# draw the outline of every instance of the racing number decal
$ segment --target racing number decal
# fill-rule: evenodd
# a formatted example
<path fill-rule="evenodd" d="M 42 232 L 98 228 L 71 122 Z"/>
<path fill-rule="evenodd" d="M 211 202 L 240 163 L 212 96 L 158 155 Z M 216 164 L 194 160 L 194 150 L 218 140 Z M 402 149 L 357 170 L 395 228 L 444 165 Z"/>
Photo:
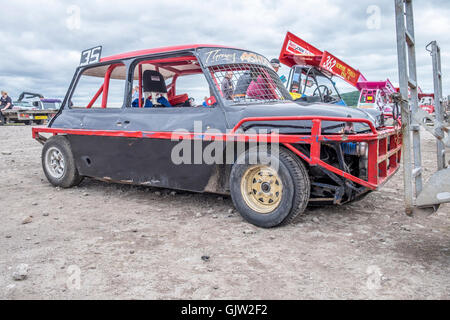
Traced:
<path fill-rule="evenodd" d="M 330 71 L 333 71 L 333 69 L 336 65 L 336 61 L 333 57 L 329 56 L 328 56 L 326 60 L 323 64 L 323 65 L 321 66 Z"/>
<path fill-rule="evenodd" d="M 360 76 L 361 75 L 359 71 L 352 68 L 342 61 L 331 54 L 325 51 L 323 55 L 320 63 L 320 67 L 343 79 L 354 86 L 355 86 Z"/>
<path fill-rule="evenodd" d="M 89 64 L 96 63 L 100 62 L 100 59 L 102 50 L 102 46 L 98 46 L 93 48 L 85 50 L 82 52 L 80 62 L 80 66 L 84 66 Z"/>

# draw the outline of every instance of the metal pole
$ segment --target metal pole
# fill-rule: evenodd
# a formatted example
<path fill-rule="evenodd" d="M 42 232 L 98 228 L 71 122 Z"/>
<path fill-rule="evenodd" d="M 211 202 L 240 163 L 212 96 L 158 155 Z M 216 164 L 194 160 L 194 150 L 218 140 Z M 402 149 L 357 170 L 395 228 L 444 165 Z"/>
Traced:
<path fill-rule="evenodd" d="M 417 114 L 419 108 L 418 105 L 418 90 L 416 64 L 415 39 L 414 22 L 412 0 L 405 0 L 406 16 L 406 30 L 408 34 L 404 35 L 411 39 L 409 42 L 407 38 L 408 50 L 409 74 L 409 78 L 408 82 L 410 89 L 411 98 L 410 102 L 412 115 Z M 415 198 L 421 193 L 423 187 L 422 182 L 422 175 L 420 129 L 420 124 L 416 121 L 414 116 L 411 116 L 411 125 L 413 140 L 413 149 L 414 165 L 413 176 L 415 187 Z"/>
<path fill-rule="evenodd" d="M 395 0 L 396 25 L 397 41 L 398 63 L 400 91 L 402 98 L 401 104 L 402 124 L 403 139 L 402 152 L 404 176 L 405 208 L 407 214 L 411 214 L 413 207 L 412 173 L 411 141 L 410 118 L 409 105 L 407 100 L 408 96 L 408 81 L 406 47 L 404 13 L 404 0 Z"/>
<path fill-rule="evenodd" d="M 444 138 L 444 133 L 442 129 L 444 122 L 444 112 L 442 104 L 442 80 L 440 54 L 440 49 L 436 41 L 432 41 L 427 47 L 428 48 L 431 44 L 431 51 L 433 70 L 434 96 L 435 115 L 436 117 L 435 125 L 436 127 L 435 131 L 437 136 Z M 445 160 L 445 146 L 443 141 L 437 138 L 437 162 L 438 170 L 442 170 L 446 167 Z"/>

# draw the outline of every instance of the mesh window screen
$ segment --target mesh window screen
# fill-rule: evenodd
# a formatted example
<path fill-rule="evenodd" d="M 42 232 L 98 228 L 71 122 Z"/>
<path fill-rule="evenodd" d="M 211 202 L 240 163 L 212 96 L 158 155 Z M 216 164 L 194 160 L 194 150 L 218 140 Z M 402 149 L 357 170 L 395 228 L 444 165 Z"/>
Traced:
<path fill-rule="evenodd" d="M 214 81 L 220 93 L 225 100 L 231 103 L 260 102 L 267 102 L 283 100 L 290 100 L 290 96 L 278 76 L 275 72 L 265 67 L 252 64 L 229 64 L 231 65 L 210 66 L 209 70 Z"/>

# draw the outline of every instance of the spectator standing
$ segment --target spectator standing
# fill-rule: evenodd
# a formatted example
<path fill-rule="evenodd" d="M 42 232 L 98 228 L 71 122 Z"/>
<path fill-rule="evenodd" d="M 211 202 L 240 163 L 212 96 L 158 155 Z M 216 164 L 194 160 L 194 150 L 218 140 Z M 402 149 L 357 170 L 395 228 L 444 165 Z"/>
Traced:
<path fill-rule="evenodd" d="M 255 75 L 255 71 L 247 70 L 239 77 L 239 78 L 236 85 L 236 89 L 234 91 L 234 98 L 240 100 L 245 100 L 248 87 L 256 76 Z"/>
<path fill-rule="evenodd" d="M 233 94 L 234 88 L 232 80 L 233 74 L 233 72 L 229 71 L 227 72 L 226 73 L 224 79 L 221 85 L 221 89 L 223 96 L 226 100 L 232 100 L 233 98 Z"/>
<path fill-rule="evenodd" d="M 6 119 L 4 115 L 3 116 L 3 111 L 5 111 L 8 109 L 12 108 L 13 104 L 12 103 L 12 99 L 9 97 L 7 92 L 6 91 L 2 91 L 1 93 L 0 102 L 0 119 L 1 123 L 0 125 L 2 125 L 6 123 Z"/>
<path fill-rule="evenodd" d="M 279 59 L 275 58 L 270 61 L 270 62 L 274 70 L 278 73 L 279 70 L 281 66 Z M 287 80 L 285 76 L 286 75 L 282 75 L 281 74 L 280 79 L 282 82 L 283 83 L 285 83 Z"/>
<path fill-rule="evenodd" d="M 280 62 L 279 59 L 274 58 L 274 60 L 273 58 L 270 62 L 275 71 L 278 73 L 279 70 L 281 65 L 280 66 Z"/>
<path fill-rule="evenodd" d="M 135 86 L 132 91 L 132 101 L 136 100 L 134 99 L 139 99 L 139 86 Z"/>

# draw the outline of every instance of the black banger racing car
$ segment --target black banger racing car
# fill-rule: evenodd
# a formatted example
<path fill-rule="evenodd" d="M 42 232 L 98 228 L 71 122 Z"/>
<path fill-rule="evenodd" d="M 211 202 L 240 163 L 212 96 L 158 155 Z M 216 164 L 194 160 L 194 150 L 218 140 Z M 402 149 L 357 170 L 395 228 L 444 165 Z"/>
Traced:
<path fill-rule="evenodd" d="M 379 117 L 348 107 L 320 103 L 294 102 L 267 59 L 255 52 L 214 45 L 189 45 L 139 51 L 100 58 L 101 46 L 85 51 L 58 114 L 43 128 L 33 128 L 33 137 L 44 145 L 42 152 L 42 167 L 49 181 L 56 186 L 67 188 L 78 185 L 85 177 L 120 183 L 231 195 L 235 207 L 247 221 L 261 227 L 273 227 L 290 222 L 310 204 L 341 204 L 360 198 L 372 190 L 376 190 L 398 170 L 401 156 L 401 133 L 399 127 L 386 127 Z M 192 97 L 199 89 L 197 80 L 188 80 L 195 76 L 200 77 L 205 84 L 205 100 L 197 104 Z M 210 150 L 214 158 L 227 154 L 226 160 L 221 162 L 199 161 L 195 157 Z M 179 148 L 181 142 L 188 142 L 191 149 L 178 154 L 184 161 L 174 160 L 174 150 Z M 177 84 L 184 80 L 190 87 L 180 89 Z M 82 91 L 76 92 L 83 81 L 87 86 Z"/>

